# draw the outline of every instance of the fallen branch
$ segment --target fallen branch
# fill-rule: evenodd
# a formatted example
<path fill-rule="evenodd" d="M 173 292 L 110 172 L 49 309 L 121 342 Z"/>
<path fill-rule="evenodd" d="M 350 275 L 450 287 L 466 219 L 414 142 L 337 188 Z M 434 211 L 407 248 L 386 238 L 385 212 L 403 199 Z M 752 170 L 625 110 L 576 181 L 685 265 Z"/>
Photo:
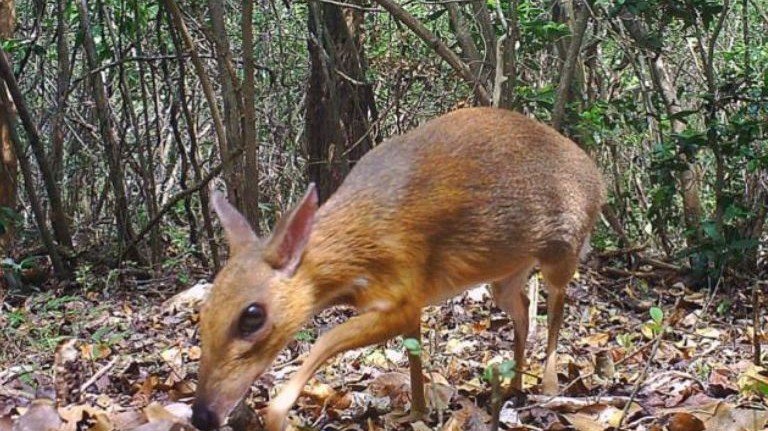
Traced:
<path fill-rule="evenodd" d="M 662 340 L 667 330 L 670 329 L 667 325 L 663 325 L 661 329 L 653 341 L 653 348 L 647 360 L 644 368 L 640 376 L 637 380 L 631 394 L 629 402 L 624 407 L 622 413 L 617 429 L 621 429 L 629 411 L 630 406 L 636 397 L 643 383 L 646 379 L 652 363 L 657 353 Z M 678 298 L 675 308 L 679 305 L 680 300 Z"/>
<path fill-rule="evenodd" d="M 630 247 L 617 250 L 609 250 L 598 253 L 596 253 L 597 258 L 605 259 L 622 256 L 629 254 L 634 254 L 643 251 L 648 247 L 648 242 L 642 244 L 630 246 Z"/>
<path fill-rule="evenodd" d="M 23 398 L 32 400 L 36 398 L 35 394 L 26 391 L 9 388 L 4 386 L 0 386 L 0 396 L 11 398 Z"/>
<path fill-rule="evenodd" d="M 651 258 L 643 257 L 639 260 L 641 264 L 649 265 L 659 269 L 664 269 L 677 272 L 680 272 L 684 270 L 684 268 L 676 265 Z"/>
<path fill-rule="evenodd" d="M 538 407 L 555 410 L 576 410 L 597 404 L 611 405 L 617 408 L 623 408 L 628 405 L 632 401 L 631 397 L 621 396 L 580 397 L 554 396 L 534 394 L 527 397 L 530 401 L 536 402 Z"/>
<path fill-rule="evenodd" d="M 659 272 L 655 271 L 631 271 L 617 268 L 609 267 L 604 267 L 603 272 L 611 275 L 623 277 L 631 277 L 647 279 L 650 278 L 654 279 L 657 278 L 663 278 L 663 274 Z"/>

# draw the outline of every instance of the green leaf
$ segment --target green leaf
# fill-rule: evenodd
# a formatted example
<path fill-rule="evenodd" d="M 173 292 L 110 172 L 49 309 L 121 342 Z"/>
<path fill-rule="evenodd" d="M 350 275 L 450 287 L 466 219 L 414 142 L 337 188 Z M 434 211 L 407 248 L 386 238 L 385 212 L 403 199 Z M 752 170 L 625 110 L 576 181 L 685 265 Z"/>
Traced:
<path fill-rule="evenodd" d="M 484 369 L 483 376 L 483 380 L 488 381 L 488 382 L 492 381 L 494 372 L 495 372 L 495 366 L 493 365 L 489 365 Z"/>
<path fill-rule="evenodd" d="M 681 111 L 674 113 L 670 115 L 670 119 L 674 119 L 683 120 L 687 117 L 694 114 L 698 113 L 698 110 L 681 110 Z"/>
<path fill-rule="evenodd" d="M 701 224 L 702 229 L 707 237 L 715 242 L 722 243 L 723 239 L 715 223 L 710 221 L 708 221 Z"/>
<path fill-rule="evenodd" d="M 759 245 L 759 241 L 756 239 L 743 238 L 745 239 L 740 239 L 732 241 L 728 243 L 728 250 L 736 250 L 741 251 L 755 248 Z"/>
<path fill-rule="evenodd" d="M 421 343 L 414 338 L 406 338 L 403 342 L 403 346 L 408 350 L 410 354 L 416 356 L 420 355 L 421 351 Z"/>
<path fill-rule="evenodd" d="M 502 377 L 509 378 L 513 378 L 515 375 L 515 368 L 516 364 L 514 360 L 507 360 L 502 362 L 499 366 L 499 372 Z"/>
<path fill-rule="evenodd" d="M 314 333 L 310 330 L 300 330 L 295 336 L 296 341 L 309 342 L 314 341 L 315 337 Z"/>
<path fill-rule="evenodd" d="M 649 311 L 651 317 L 653 321 L 657 324 L 661 324 L 663 320 L 663 312 L 660 308 L 656 307 L 651 307 Z"/>

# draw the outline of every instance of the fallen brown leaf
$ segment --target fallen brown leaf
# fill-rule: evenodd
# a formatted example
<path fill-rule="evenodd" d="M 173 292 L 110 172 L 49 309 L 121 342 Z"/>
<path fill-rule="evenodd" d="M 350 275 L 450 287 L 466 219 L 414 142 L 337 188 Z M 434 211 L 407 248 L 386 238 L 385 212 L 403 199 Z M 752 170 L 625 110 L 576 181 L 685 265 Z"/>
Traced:
<path fill-rule="evenodd" d="M 57 431 L 61 428 L 63 424 L 56 409 L 52 400 L 46 399 L 38 399 L 33 401 L 23 414 L 17 420 L 12 429 L 14 431 Z"/>

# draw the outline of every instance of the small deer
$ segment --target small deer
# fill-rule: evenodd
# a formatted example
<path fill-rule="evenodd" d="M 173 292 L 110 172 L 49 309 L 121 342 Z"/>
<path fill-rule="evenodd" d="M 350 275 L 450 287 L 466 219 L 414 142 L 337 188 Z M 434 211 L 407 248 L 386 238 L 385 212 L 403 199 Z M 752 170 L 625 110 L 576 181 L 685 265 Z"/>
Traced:
<path fill-rule="evenodd" d="M 578 146 L 549 127 L 517 113 L 491 108 L 468 108 L 449 113 L 379 145 L 361 158 L 335 193 L 321 207 L 313 184 L 293 210 L 281 219 L 268 239 L 259 239 L 243 216 L 216 191 L 211 198 L 230 247 L 230 260 L 218 274 L 200 315 L 202 354 L 192 424 L 205 431 L 219 427 L 252 384 L 314 314 L 337 303 L 354 306 L 360 313 L 320 336 L 300 368 L 266 410 L 266 428 L 271 431 L 283 429 L 289 411 L 308 380 L 325 361 L 339 353 L 419 331 L 421 308 L 444 300 L 480 283 L 490 283 L 495 302 L 513 318 L 515 340 L 514 360 L 522 368 L 529 321 L 525 285 L 531 269 L 538 264 L 548 289 L 548 337 L 542 386 L 545 393 L 557 393 L 556 345 L 563 318 L 565 288 L 577 269 L 579 259 L 604 200 L 604 187 L 597 166 Z M 420 372 L 412 379 L 413 391 L 423 397 L 423 377 Z M 518 372 L 512 386 L 520 390 L 523 382 Z"/>

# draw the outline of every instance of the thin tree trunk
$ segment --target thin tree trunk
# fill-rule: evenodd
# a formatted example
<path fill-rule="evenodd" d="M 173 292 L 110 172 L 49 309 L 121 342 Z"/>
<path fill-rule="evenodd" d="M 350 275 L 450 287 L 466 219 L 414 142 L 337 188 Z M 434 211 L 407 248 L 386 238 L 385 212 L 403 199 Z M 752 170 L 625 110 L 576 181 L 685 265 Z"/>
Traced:
<path fill-rule="evenodd" d="M 255 89 L 255 69 L 253 31 L 253 0 L 243 0 L 242 27 L 243 70 L 244 74 L 242 91 L 243 99 L 243 114 L 242 137 L 244 152 L 244 163 L 241 206 L 243 213 L 249 221 L 252 227 L 258 231 L 259 227 L 259 144 L 256 134 Z"/>
<path fill-rule="evenodd" d="M 17 189 L 18 163 L 11 137 L 10 124 L 5 121 L 12 116 L 13 106 L 0 102 L 0 208 L 5 207 L 15 210 L 17 203 Z M 14 0 L 0 0 L 0 39 L 12 39 L 15 27 L 15 7 Z M 0 233 L 0 255 L 4 250 L 10 243 L 13 237 L 13 227 L 10 223 L 3 225 L 5 231 Z M 5 95 L 6 90 L 5 85 L 0 83 L 0 91 Z"/>
<path fill-rule="evenodd" d="M 175 91 L 174 96 L 171 100 L 170 115 L 169 121 L 171 126 L 172 135 L 176 144 L 181 162 L 181 167 L 179 185 L 182 190 L 186 190 L 188 186 L 187 180 L 190 169 L 190 156 L 185 147 L 178 121 L 179 114 L 181 110 L 179 106 L 182 100 Z M 192 208 L 192 195 L 184 196 L 184 210 L 189 228 L 189 242 L 193 249 L 193 253 L 205 268 L 209 268 L 209 263 L 203 251 L 199 240 L 197 219 Z M 162 75 L 167 91 L 173 91 L 175 86 L 171 79 L 169 68 L 166 62 L 161 62 Z M 158 39 L 161 53 L 165 55 L 165 46 L 160 39 L 159 28 L 160 20 L 158 16 Z M 186 78 L 182 72 L 179 77 L 178 92 L 184 91 L 183 81 Z M 191 141 L 197 139 L 190 133 Z"/>
<path fill-rule="evenodd" d="M 474 16 L 480 31 L 484 43 L 483 50 L 485 57 L 485 62 L 490 71 L 496 70 L 497 55 L 496 54 L 497 40 L 491 17 L 488 8 L 488 3 L 484 0 L 475 0 L 471 2 L 474 13 Z M 514 5 L 518 0 L 514 0 L 511 14 L 516 18 L 517 9 Z"/>
<path fill-rule="evenodd" d="M 13 74 L 12 68 L 4 51 L 0 47 L 0 76 L 4 81 L 11 95 L 20 119 L 29 139 L 29 143 L 37 162 L 48 197 L 50 206 L 50 211 L 49 215 L 57 243 L 71 252 L 72 242 L 68 224 L 61 202 L 60 191 L 52 173 L 46 157 L 44 147 L 37 128 L 32 119 L 32 115 L 28 110 L 22 94 Z M 65 271 L 56 275 L 62 278 L 69 278 L 70 274 L 65 265 Z"/>
<path fill-rule="evenodd" d="M 69 63 L 70 59 L 69 49 L 66 36 L 66 0 L 57 0 L 57 28 L 56 32 L 57 46 L 57 60 L 58 66 L 57 75 L 56 104 L 52 127 L 52 147 L 50 157 L 51 168 L 56 184 L 62 184 L 63 174 L 63 165 L 65 134 L 64 114 L 71 76 Z"/>
<path fill-rule="evenodd" d="M 367 66 L 362 50 L 361 32 L 362 12 L 312 0 L 309 4 L 308 24 L 309 30 L 308 46 L 311 66 L 307 96 L 306 125 L 306 147 L 308 159 L 308 177 L 317 184 L 321 202 L 328 198 L 341 183 L 353 163 L 372 147 L 375 137 L 370 136 L 370 121 L 376 114 L 371 85 L 365 80 Z"/>
<path fill-rule="evenodd" d="M 590 12 L 586 4 L 582 2 L 578 2 L 578 9 L 574 18 L 573 32 L 564 63 L 561 69 L 560 78 L 552 114 L 552 127 L 558 131 L 562 131 L 566 105 L 571 98 L 573 78 L 587 25 Z"/>
<path fill-rule="evenodd" d="M 120 255 L 124 255 L 130 259 L 140 263 L 144 261 L 134 243 L 134 233 L 131 225 L 125 188 L 123 170 L 117 135 L 111 117 L 109 104 L 101 73 L 96 71 L 100 65 L 97 58 L 96 50 L 91 31 L 86 0 L 79 0 L 77 3 L 80 21 L 84 35 L 83 40 L 88 67 L 91 72 L 91 80 L 96 108 L 108 166 L 110 183 L 115 197 L 115 204 L 114 208 L 118 232 L 118 241 L 121 251 Z"/>
<path fill-rule="evenodd" d="M 496 52 L 495 56 L 496 60 L 493 94 L 493 106 L 505 109 L 513 109 L 515 101 L 514 93 L 517 79 L 517 59 L 516 44 L 519 39 L 518 10 L 518 0 L 511 0 L 509 21 L 505 26 L 505 33 L 497 40 L 494 48 Z"/>
<path fill-rule="evenodd" d="M 195 181 L 199 183 L 202 178 L 200 164 L 198 160 L 197 129 L 196 124 L 192 115 L 187 97 L 186 80 L 186 66 L 184 58 L 182 56 L 182 44 L 177 33 L 173 27 L 169 25 L 169 29 L 175 49 L 178 54 L 176 58 L 178 64 L 179 76 L 179 84 L 177 93 L 187 127 L 190 145 L 189 150 L 189 158 L 192 165 Z M 220 264 L 218 248 L 215 238 L 212 219 L 209 208 L 209 200 L 207 190 L 201 189 L 199 193 L 199 197 L 201 204 L 201 211 L 209 249 L 213 263 L 213 270 L 217 272 L 220 268 Z"/>
<path fill-rule="evenodd" d="M 485 85 L 485 80 L 482 79 L 483 65 L 481 55 L 471 36 L 469 26 L 462 15 L 462 11 L 458 3 L 452 2 L 446 2 L 445 6 L 449 13 L 451 24 L 453 25 L 458 44 L 461 48 L 464 59 L 468 64 L 473 74 Z"/>
<path fill-rule="evenodd" d="M 687 155 L 681 154 L 685 168 L 676 175 L 680 183 L 683 205 L 683 212 L 685 225 L 693 234 L 686 237 L 686 241 L 689 247 L 693 247 L 699 244 L 701 240 L 701 222 L 703 211 L 700 196 L 700 179 L 695 167 L 695 159 L 690 159 Z M 650 52 L 645 55 L 648 63 L 654 88 L 662 100 L 667 116 L 670 120 L 673 133 L 678 134 L 684 131 L 687 126 L 675 115 L 682 111 L 677 97 L 677 93 L 669 77 L 662 53 Z M 634 15 L 626 13 L 622 17 L 622 23 L 632 37 L 641 47 L 645 46 L 648 35 L 648 30 L 644 28 Z"/>
<path fill-rule="evenodd" d="M 27 157 L 22 157 L 18 159 L 24 181 L 26 191 L 31 207 L 41 238 L 50 258 L 55 274 L 68 279 L 69 270 L 63 261 L 52 236 L 47 226 L 44 213 L 37 192 L 31 166 Z M 2 109 L 2 121 L 9 126 L 7 130 L 9 134 L 8 139 L 13 148 L 15 154 L 25 154 L 19 140 L 15 133 L 13 126 L 13 118 L 10 111 L 6 109 Z M 11 102 L 4 91 L 0 93 L 0 105 L 5 106 L 11 106 Z M 5 57 L 5 53 L 0 47 L 0 63 L 7 63 Z"/>
<path fill-rule="evenodd" d="M 139 85 L 143 110 L 144 123 L 146 128 L 143 150 L 139 149 L 137 152 L 146 162 L 142 167 L 145 186 L 145 195 L 147 212 L 150 218 L 155 217 L 158 210 L 158 199 L 157 186 L 155 178 L 156 170 L 155 158 L 156 150 L 162 148 L 162 136 L 160 123 L 160 110 L 158 104 L 158 93 L 155 83 L 155 73 L 146 74 L 144 62 L 138 62 Z M 158 265 L 164 258 L 164 249 L 162 245 L 160 228 L 150 231 L 150 253 L 153 265 Z M 134 46 L 135 54 L 140 57 L 144 56 L 142 42 L 146 36 L 142 33 L 141 26 L 135 26 L 134 39 Z M 155 113 L 155 138 L 153 142 L 149 132 L 150 122 L 148 101 L 151 96 Z M 137 1 L 133 6 L 135 15 L 139 17 L 139 5 Z M 146 81 L 149 75 L 151 87 Z M 190 230 L 195 226 L 190 225 Z M 138 138 L 137 143 L 142 142 Z"/>
<path fill-rule="evenodd" d="M 212 84 L 198 53 L 195 47 L 195 43 L 192 39 L 183 20 L 183 18 L 177 4 L 172 0 L 163 0 L 163 3 L 167 9 L 174 26 L 180 33 L 185 46 L 189 52 L 197 75 L 200 80 L 204 95 L 209 106 L 210 111 L 219 145 L 220 155 L 223 161 L 227 156 L 229 148 L 222 118 L 216 99 Z"/>
<path fill-rule="evenodd" d="M 219 82 L 221 86 L 221 92 L 223 101 L 224 115 L 223 119 L 227 136 L 227 147 L 221 149 L 222 160 L 228 157 L 234 148 L 242 148 L 244 143 L 242 133 L 242 101 L 239 88 L 239 83 L 232 64 L 232 56 L 225 25 L 225 14 L 224 10 L 225 4 L 223 0 L 208 0 L 213 41 L 215 46 Z M 227 193 L 230 201 L 243 210 L 243 168 L 241 159 L 225 167 L 224 180 L 227 186 Z"/>

